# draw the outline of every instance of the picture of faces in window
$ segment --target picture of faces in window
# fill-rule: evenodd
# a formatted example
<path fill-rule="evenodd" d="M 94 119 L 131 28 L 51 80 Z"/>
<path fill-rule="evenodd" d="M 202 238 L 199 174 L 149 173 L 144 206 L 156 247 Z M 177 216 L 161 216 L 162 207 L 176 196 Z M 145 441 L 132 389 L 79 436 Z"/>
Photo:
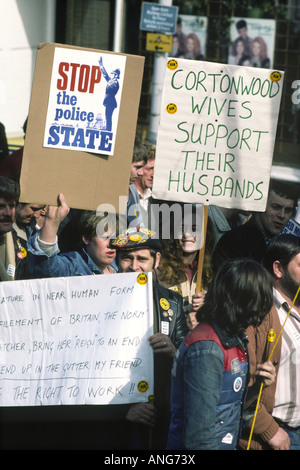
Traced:
<path fill-rule="evenodd" d="M 203 17 L 188 15 L 181 15 L 178 19 L 176 32 L 173 36 L 173 42 L 172 57 L 182 58 L 194 60 L 204 60 L 206 36 L 206 30 L 207 18 Z"/>

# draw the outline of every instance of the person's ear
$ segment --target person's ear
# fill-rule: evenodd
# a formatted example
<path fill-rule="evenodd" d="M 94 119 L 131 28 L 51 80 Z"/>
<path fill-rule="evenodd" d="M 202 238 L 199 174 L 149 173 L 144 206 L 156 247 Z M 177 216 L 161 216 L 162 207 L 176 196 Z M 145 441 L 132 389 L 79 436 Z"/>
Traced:
<path fill-rule="evenodd" d="M 81 237 L 84 244 L 87 245 L 89 244 L 89 242 L 86 236 L 85 235 L 81 235 L 83 236 Z"/>
<path fill-rule="evenodd" d="M 154 269 L 158 268 L 160 261 L 161 257 L 161 253 L 159 252 L 156 253 L 155 262 Z"/>

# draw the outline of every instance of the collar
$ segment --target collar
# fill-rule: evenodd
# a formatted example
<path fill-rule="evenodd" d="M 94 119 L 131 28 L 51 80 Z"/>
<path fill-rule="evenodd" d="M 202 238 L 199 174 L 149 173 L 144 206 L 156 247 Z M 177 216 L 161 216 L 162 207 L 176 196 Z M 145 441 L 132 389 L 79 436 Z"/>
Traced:
<path fill-rule="evenodd" d="M 88 266 L 94 274 L 103 274 L 103 270 L 99 268 L 98 267 L 91 258 L 85 250 L 83 247 L 80 253 L 80 254 L 84 261 Z"/>
<path fill-rule="evenodd" d="M 185 265 L 187 268 L 192 270 L 198 265 L 198 261 L 197 256 L 192 263 L 189 263 Z"/>
<path fill-rule="evenodd" d="M 213 323 L 213 327 L 217 334 L 223 346 L 230 348 L 238 346 L 240 346 L 244 349 L 247 349 L 248 339 L 244 331 L 242 331 L 238 334 L 234 336 L 230 336 L 225 330 L 221 329 L 220 328 L 216 323 Z"/>
<path fill-rule="evenodd" d="M 138 193 L 140 198 L 146 200 L 144 199 L 149 199 L 151 197 L 152 193 L 152 192 L 151 188 L 146 188 L 145 193 L 144 191 L 144 195 L 142 195 L 142 194 L 139 190 L 138 188 Z"/>
<path fill-rule="evenodd" d="M 193 262 L 185 265 L 184 266 L 183 268 L 185 273 L 188 277 L 189 281 L 191 282 L 196 270 L 196 268 L 198 265 L 198 259 L 195 259 Z"/>
<path fill-rule="evenodd" d="M 273 292 L 274 302 L 276 306 L 276 308 L 282 308 L 287 312 L 289 311 L 290 307 L 288 303 L 278 290 L 273 287 Z"/>

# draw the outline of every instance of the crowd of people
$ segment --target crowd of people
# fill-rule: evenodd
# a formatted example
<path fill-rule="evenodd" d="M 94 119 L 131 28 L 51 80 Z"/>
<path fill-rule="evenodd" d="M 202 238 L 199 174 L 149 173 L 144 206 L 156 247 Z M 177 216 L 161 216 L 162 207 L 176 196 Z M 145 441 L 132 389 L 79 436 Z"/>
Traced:
<path fill-rule="evenodd" d="M 0 176 L 0 281 L 7 281 L 67 276 L 108 275 L 112 273 L 153 272 L 153 335 L 148 339 L 154 354 L 155 401 L 125 405 L 105 405 L 105 419 L 98 425 L 98 449 L 158 450 L 245 449 L 249 443 L 251 449 L 277 450 L 300 449 L 300 377 L 297 373 L 300 344 L 300 296 L 295 298 L 300 281 L 300 237 L 282 233 L 289 220 L 295 216 L 300 195 L 299 185 L 275 180 L 271 180 L 266 209 L 263 213 L 243 213 L 233 209 L 209 207 L 205 243 L 203 247 L 203 215 L 199 204 L 179 205 L 181 209 L 188 207 L 188 221 L 183 210 L 181 224 L 176 220 L 168 237 L 163 236 L 166 219 L 155 210 L 161 202 L 154 200 L 152 193 L 155 159 L 155 146 L 135 140 L 129 184 L 126 228 L 108 231 L 110 215 L 70 208 L 63 193 L 58 195 L 57 206 L 48 206 L 37 201 L 30 203 L 20 202 L 19 171 L 8 176 Z M 261 381 L 264 385 L 257 413 L 253 435 L 249 442 Z M 269 358 L 275 338 L 279 338 L 274 354 Z M 203 250 L 203 268 L 199 270 L 199 254 Z M 283 334 L 279 331 L 286 320 Z"/>

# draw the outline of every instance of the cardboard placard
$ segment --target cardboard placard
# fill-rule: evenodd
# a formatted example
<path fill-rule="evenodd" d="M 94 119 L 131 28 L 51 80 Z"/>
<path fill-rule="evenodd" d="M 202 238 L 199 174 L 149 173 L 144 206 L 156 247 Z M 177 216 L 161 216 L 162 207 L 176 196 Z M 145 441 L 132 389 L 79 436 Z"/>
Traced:
<path fill-rule="evenodd" d="M 144 57 L 57 44 L 41 44 L 38 50 L 29 112 L 21 174 L 21 201 L 56 205 L 58 193 L 63 193 L 69 206 L 73 208 L 95 210 L 102 204 L 111 204 L 119 213 L 119 196 L 127 196 L 134 143 L 144 64 Z M 120 84 L 117 95 L 117 107 L 113 114 L 113 126 L 111 130 L 97 129 L 97 110 L 96 103 L 105 125 L 104 95 L 107 84 L 104 72 L 100 73 L 99 62 L 101 56 L 108 75 L 114 70 L 119 69 Z M 90 101 L 84 98 L 85 93 Z"/>

